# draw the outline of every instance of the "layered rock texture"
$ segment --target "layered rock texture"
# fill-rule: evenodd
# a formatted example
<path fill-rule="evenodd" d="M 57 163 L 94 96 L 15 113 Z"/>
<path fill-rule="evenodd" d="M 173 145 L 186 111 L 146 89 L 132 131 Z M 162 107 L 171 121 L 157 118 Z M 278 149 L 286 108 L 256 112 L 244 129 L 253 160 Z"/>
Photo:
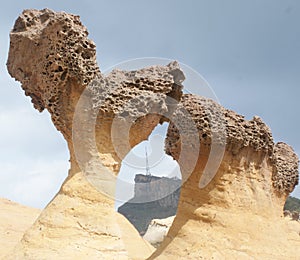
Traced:
<path fill-rule="evenodd" d="M 210 100 L 193 95 L 182 95 L 182 83 L 184 76 L 177 63 L 173 62 L 165 66 L 155 66 L 135 71 L 125 71 L 115 70 L 106 76 L 101 73 L 96 62 L 95 44 L 87 38 L 88 34 L 78 17 L 62 12 L 58 13 L 47 10 L 25 10 L 17 20 L 10 35 L 11 41 L 7 66 L 12 77 L 21 82 L 26 95 L 30 96 L 34 107 L 40 111 L 48 110 L 57 129 L 61 132 L 68 144 L 71 164 L 68 177 L 55 197 L 43 211 L 15 249 L 7 255 L 5 259 L 177 259 L 239 259 L 244 258 L 275 259 L 296 259 L 300 254 L 300 227 L 289 224 L 282 216 L 283 205 L 288 195 L 298 182 L 298 159 L 291 147 L 283 143 L 274 144 L 270 130 L 258 116 L 249 121 L 237 114 L 224 108 Z M 177 215 L 167 237 L 156 252 L 138 233 L 125 217 L 114 211 L 114 200 L 115 178 L 120 168 L 121 161 L 133 146 L 146 139 L 157 124 L 166 121 L 170 122 L 166 143 L 166 152 L 179 162 L 183 179 Z"/>

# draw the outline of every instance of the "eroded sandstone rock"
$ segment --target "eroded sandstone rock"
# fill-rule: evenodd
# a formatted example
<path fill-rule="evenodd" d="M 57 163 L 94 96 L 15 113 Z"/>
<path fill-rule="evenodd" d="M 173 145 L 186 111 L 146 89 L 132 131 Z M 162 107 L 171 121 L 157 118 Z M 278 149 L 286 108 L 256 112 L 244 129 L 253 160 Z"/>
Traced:
<path fill-rule="evenodd" d="M 274 146 L 273 153 L 273 165 L 274 165 L 272 177 L 272 182 L 273 186 L 278 193 L 288 194 L 294 190 L 294 188 L 298 183 L 299 176 L 298 171 L 298 157 L 290 146 L 284 143 L 280 142 Z"/>
<path fill-rule="evenodd" d="M 87 29 L 82 25 L 78 16 L 67 14 L 63 12 L 56 13 L 48 9 L 41 10 L 25 10 L 16 21 L 14 26 L 10 34 L 10 47 L 8 60 L 7 64 L 8 70 L 12 77 L 21 82 L 26 95 L 30 96 L 35 108 L 41 112 L 46 108 L 50 112 L 52 119 L 59 131 L 64 133 L 70 129 L 72 117 L 62 116 L 63 115 L 72 113 L 74 109 L 73 105 L 76 104 L 76 94 L 82 92 L 84 88 L 94 77 L 100 73 L 96 60 L 96 55 L 95 44 L 88 37 Z"/>
<path fill-rule="evenodd" d="M 183 111 L 187 110 L 193 118 L 199 135 L 200 143 L 199 153 L 188 139 L 190 128 L 178 127 L 171 121 L 166 140 L 166 152 L 174 157 L 180 165 L 182 175 L 186 180 L 182 187 L 176 218 L 163 244 L 150 259 L 212 259 L 253 259 L 280 259 L 289 258 L 294 259 L 296 250 L 298 256 L 300 241 L 299 233 L 300 225 L 291 229 L 289 224 L 281 217 L 284 204 L 288 195 L 298 183 L 298 158 L 290 146 L 283 143 L 274 144 L 270 130 L 259 117 L 255 117 L 249 121 L 232 111 L 223 108 L 219 105 L 208 99 L 192 95 L 183 95 L 182 100 L 174 114 L 174 122 L 179 122 L 184 115 Z M 224 154 L 218 169 L 209 184 L 204 187 L 199 187 L 202 175 L 209 171 L 206 167 L 210 156 L 214 156 L 212 149 L 213 145 L 224 147 Z M 190 161 L 186 160 L 180 160 L 181 146 L 179 145 L 185 137 L 191 154 L 198 152 L 196 166 L 192 172 L 188 172 Z M 211 118 L 216 122 L 213 127 Z M 216 136 L 215 133 L 223 133 Z"/>
<path fill-rule="evenodd" d="M 176 61 L 166 66 L 155 66 L 131 72 L 115 70 L 105 77 L 100 73 L 96 60 L 95 44 L 87 38 L 88 34 L 86 29 L 81 23 L 78 16 L 44 9 L 40 11 L 36 10 L 27 10 L 18 18 L 12 31 L 9 55 L 7 64 L 9 73 L 21 83 L 26 95 L 30 96 L 35 108 L 41 111 L 46 108 L 51 115 L 53 123 L 66 139 L 70 152 L 71 169 L 67 178 L 60 191 L 42 213 L 31 229 L 27 231 L 18 247 L 9 257 L 13 259 L 17 257 L 28 259 L 78 258 L 107 259 L 143 259 L 154 250 L 138 233 L 126 219 L 114 210 L 114 174 L 117 174 L 123 158 L 134 145 L 146 139 L 156 125 L 164 120 L 174 109 L 181 96 L 181 84 L 184 77 Z M 112 131 L 114 125 L 117 132 Z M 101 188 L 109 188 L 103 192 Z"/>
<path fill-rule="evenodd" d="M 166 239 L 158 250 L 152 255 L 150 259 L 222 259 L 226 258 L 234 259 L 247 258 L 274 259 L 293 258 L 300 253 L 299 226 L 290 228 L 290 224 L 281 218 L 283 205 L 287 196 L 298 182 L 298 158 L 290 147 L 282 143 L 274 144 L 270 130 L 258 116 L 249 121 L 232 111 L 225 109 L 211 100 L 192 95 L 181 95 L 182 83 L 184 76 L 176 62 L 163 66 L 155 66 L 131 72 L 116 70 L 105 76 L 100 73 L 95 56 L 95 46 L 87 37 L 87 32 L 76 16 L 64 13 L 57 13 L 46 9 L 41 11 L 28 9 L 19 17 L 11 33 L 11 42 L 8 63 L 8 69 L 11 75 L 21 82 L 26 95 L 30 96 L 36 109 L 49 111 L 56 127 L 64 136 L 69 146 L 71 167 L 68 177 L 59 192 L 24 236 L 17 248 L 6 258 L 11 259 L 51 259 L 80 258 L 103 259 L 146 259 L 154 250 L 144 241 L 126 219 L 115 211 L 113 205 L 114 178 L 118 171 L 122 160 L 131 147 L 146 139 L 157 124 L 171 119 L 166 142 L 166 151 L 177 160 L 181 168 L 183 180 L 177 215 Z"/>
<path fill-rule="evenodd" d="M 6 199 L 0 198 L 0 242 L 1 240 L 0 247 L 0 259 L 5 259 L 6 254 L 13 250 L 16 245 L 20 242 L 25 231 L 30 228 L 41 212 L 41 210 L 24 206 Z"/>

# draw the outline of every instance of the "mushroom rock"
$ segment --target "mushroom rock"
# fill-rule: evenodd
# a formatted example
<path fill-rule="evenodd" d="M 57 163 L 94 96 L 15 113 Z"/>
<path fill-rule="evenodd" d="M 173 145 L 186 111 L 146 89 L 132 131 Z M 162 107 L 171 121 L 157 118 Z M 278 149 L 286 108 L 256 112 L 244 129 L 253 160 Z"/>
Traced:
<path fill-rule="evenodd" d="M 55 126 L 62 134 L 67 142 L 70 153 L 70 168 L 68 176 L 58 193 L 43 211 L 31 228 L 26 231 L 21 241 L 6 259 L 50 259 L 81 258 L 104 259 L 209 259 L 240 258 L 293 259 L 300 254 L 300 226 L 295 220 L 291 225 L 283 216 L 283 205 L 288 195 L 298 182 L 298 158 L 290 146 L 283 143 L 274 144 L 271 131 L 259 117 L 248 120 L 232 111 L 226 109 L 211 100 L 189 94 L 182 95 L 182 83 L 184 76 L 177 63 L 173 62 L 165 66 L 154 66 L 134 71 L 115 70 L 106 75 L 101 74 L 96 61 L 95 44 L 87 38 L 87 31 L 77 16 L 45 10 L 27 10 L 18 18 L 10 35 L 11 41 L 7 66 L 12 77 L 21 82 L 26 95 L 30 96 L 34 106 L 38 111 L 48 110 Z M 122 160 L 132 147 L 147 138 L 156 125 L 165 121 L 170 122 L 165 145 L 166 152 L 179 162 L 183 179 L 177 214 L 165 240 L 156 251 L 145 241 L 125 218 L 114 210 L 115 179 Z"/>
<path fill-rule="evenodd" d="M 70 153 L 70 168 L 68 176 L 58 193 L 43 211 L 35 223 L 24 235 L 21 241 L 7 259 L 50 259 L 81 258 L 104 259 L 144 259 L 153 252 L 153 247 L 142 238 L 125 217 L 114 210 L 114 193 L 116 176 L 120 168 L 121 161 L 133 146 L 146 139 L 157 124 L 166 120 L 172 113 L 181 97 L 182 82 L 185 78 L 176 61 L 164 66 L 154 66 L 134 71 L 125 71 L 115 70 L 105 76 L 101 73 L 97 64 L 95 45 L 88 37 L 87 29 L 82 25 L 78 16 L 44 9 L 45 10 L 25 10 L 16 21 L 10 36 L 10 47 L 7 65 L 10 75 L 21 82 L 26 95 L 30 97 L 35 108 L 39 111 L 48 110 L 55 126 L 62 134 L 67 142 Z"/>
<path fill-rule="evenodd" d="M 181 191 L 177 214 L 168 234 L 162 245 L 153 255 L 150 259 L 239 259 L 243 258 L 272 259 L 293 259 L 300 254 L 300 225 L 290 224 L 283 216 L 283 207 L 287 197 L 298 183 L 298 158 L 291 147 L 284 143 L 274 144 L 270 129 L 258 116 L 248 121 L 244 117 L 222 107 L 212 100 L 189 94 L 184 94 L 171 120 L 166 139 L 166 152 L 179 162 L 184 181 Z M 200 141 L 200 147 L 199 152 L 193 145 L 193 140 L 189 141 L 190 128 L 187 124 L 175 125 L 185 118 L 185 110 L 191 115 Z M 190 160 L 180 160 L 184 141 L 190 153 L 183 158 L 188 158 L 197 153 L 195 166 L 193 170 L 189 171 Z M 217 170 L 205 185 L 200 185 L 212 166 L 206 168 L 211 156 L 217 165 Z M 219 164 L 213 152 L 213 147 L 223 151 L 223 156 Z"/>

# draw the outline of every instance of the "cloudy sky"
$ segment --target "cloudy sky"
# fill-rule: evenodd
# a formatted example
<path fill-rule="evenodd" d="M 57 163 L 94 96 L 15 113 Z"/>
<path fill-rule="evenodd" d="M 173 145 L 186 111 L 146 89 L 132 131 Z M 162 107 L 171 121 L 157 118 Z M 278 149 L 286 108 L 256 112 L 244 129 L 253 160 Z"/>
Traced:
<path fill-rule="evenodd" d="M 68 156 L 66 144 L 62 137 L 55 129 L 46 112 L 41 114 L 34 110 L 28 97 L 25 97 L 19 83 L 10 78 L 6 70 L 6 63 L 9 44 L 9 32 L 22 9 L 33 8 L 41 9 L 47 7 L 58 11 L 62 10 L 80 15 L 83 23 L 88 29 L 97 46 L 97 57 L 102 71 L 125 60 L 143 57 L 160 57 L 177 60 L 195 69 L 208 81 L 221 104 L 244 115 L 249 119 L 258 114 L 271 127 L 275 141 L 283 141 L 293 146 L 296 152 L 300 154 L 300 144 L 298 136 L 300 121 L 299 117 L 300 105 L 298 101 L 300 91 L 300 2 L 296 0 L 251 0 L 246 1 L 234 0 L 198 0 L 190 1 L 162 0 L 143 1 L 139 0 L 117 1 L 54 1 L 27 0 L 21 1 L 13 0 L 3 2 L 1 6 L 0 41 L 0 123 L 0 197 L 5 197 L 33 207 L 44 207 L 55 194 L 66 176 L 68 168 Z M 292 195 L 300 197 L 299 187 Z"/>

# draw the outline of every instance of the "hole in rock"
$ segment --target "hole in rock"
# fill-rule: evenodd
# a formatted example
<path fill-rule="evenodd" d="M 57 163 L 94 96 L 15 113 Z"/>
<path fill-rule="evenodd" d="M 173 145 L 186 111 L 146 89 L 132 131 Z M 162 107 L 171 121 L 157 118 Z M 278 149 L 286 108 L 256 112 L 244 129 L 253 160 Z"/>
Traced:
<path fill-rule="evenodd" d="M 181 175 L 179 166 L 173 158 L 165 153 L 164 148 L 164 141 L 167 133 L 168 123 L 163 123 L 162 125 L 158 125 L 152 132 L 147 141 L 144 141 L 132 148 L 123 160 L 117 181 L 116 192 L 115 209 L 129 220 L 142 236 L 152 244 L 157 247 L 162 241 L 167 232 L 167 226 L 170 227 L 173 221 L 172 216 L 176 215 L 180 192 L 181 180 Z M 168 223 L 165 230 L 159 229 L 155 230 L 154 222 L 160 222 L 164 223 Z M 153 233 L 156 237 L 154 240 Z"/>

